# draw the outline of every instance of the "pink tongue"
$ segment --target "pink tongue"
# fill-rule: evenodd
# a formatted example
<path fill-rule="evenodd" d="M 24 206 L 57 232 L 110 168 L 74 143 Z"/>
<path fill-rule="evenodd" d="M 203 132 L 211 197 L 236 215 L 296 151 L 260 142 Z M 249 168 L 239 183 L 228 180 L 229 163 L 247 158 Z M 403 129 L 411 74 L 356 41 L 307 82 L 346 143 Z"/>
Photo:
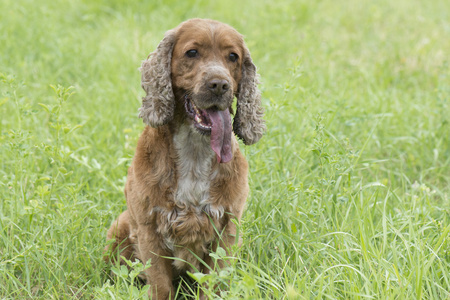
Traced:
<path fill-rule="evenodd" d="M 212 123 L 211 134 L 211 146 L 212 150 L 216 153 L 217 161 L 220 163 L 224 163 L 228 162 L 232 159 L 231 142 L 231 118 L 229 110 L 227 109 L 223 111 L 212 110 L 208 109 L 206 111 Z"/>

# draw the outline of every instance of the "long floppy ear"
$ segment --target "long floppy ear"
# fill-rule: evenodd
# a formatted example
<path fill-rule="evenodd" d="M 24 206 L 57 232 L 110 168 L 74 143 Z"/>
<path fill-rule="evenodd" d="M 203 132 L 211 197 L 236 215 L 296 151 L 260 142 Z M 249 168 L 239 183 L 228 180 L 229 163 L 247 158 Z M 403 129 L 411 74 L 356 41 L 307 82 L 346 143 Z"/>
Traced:
<path fill-rule="evenodd" d="M 141 87 L 146 91 L 146 96 L 142 98 L 142 106 L 139 110 L 139 117 L 143 119 L 144 123 L 152 127 L 157 127 L 168 123 L 173 119 L 175 103 L 171 80 L 171 63 L 172 53 L 175 41 L 175 31 L 171 30 L 166 33 L 164 38 L 159 44 L 156 50 L 148 56 L 147 60 L 143 61 L 141 68 Z"/>
<path fill-rule="evenodd" d="M 244 144 L 249 145 L 256 143 L 263 135 L 266 129 L 265 122 L 262 118 L 264 113 L 264 110 L 261 104 L 261 94 L 257 86 L 259 83 L 258 78 L 259 76 L 256 71 L 256 67 L 253 63 L 248 49 L 246 47 L 243 61 L 242 72 L 242 76 L 237 93 L 237 104 L 236 113 L 234 118 L 233 129 L 236 135 L 243 140 Z"/>

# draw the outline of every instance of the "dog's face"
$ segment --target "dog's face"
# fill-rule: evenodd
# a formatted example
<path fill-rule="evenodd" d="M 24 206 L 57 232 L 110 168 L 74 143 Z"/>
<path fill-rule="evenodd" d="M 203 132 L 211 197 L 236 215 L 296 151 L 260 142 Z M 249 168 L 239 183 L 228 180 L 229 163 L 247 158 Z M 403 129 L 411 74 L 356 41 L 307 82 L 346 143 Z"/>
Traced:
<path fill-rule="evenodd" d="M 183 23 L 177 31 L 177 36 L 172 55 L 171 71 L 172 83 L 177 98 L 181 98 L 186 116 L 185 120 L 197 131 L 204 135 L 209 135 L 211 139 L 211 147 L 216 153 L 219 161 L 227 162 L 232 159 L 231 146 L 231 137 L 232 133 L 230 112 L 233 99 L 242 76 L 242 63 L 243 41 L 240 35 L 232 28 L 224 24 L 203 20 Z"/>
<path fill-rule="evenodd" d="M 202 110 L 211 109 L 223 110 L 231 108 L 231 104 L 242 76 L 242 59 L 244 51 L 243 41 L 241 35 L 231 27 L 225 24 L 203 21 L 190 22 L 184 23 L 178 30 L 178 36 L 173 50 L 171 71 L 173 88 L 181 90 L 188 95 L 193 105 Z"/>
<path fill-rule="evenodd" d="M 142 65 L 142 86 L 147 93 L 143 100 L 143 104 L 140 110 L 140 115 L 149 126 L 156 127 L 167 124 L 173 120 L 182 120 L 187 123 L 195 130 L 205 135 L 211 135 L 211 146 L 218 156 L 224 154 L 223 163 L 231 159 L 231 136 L 233 131 L 247 144 L 258 142 L 266 128 L 262 119 L 263 111 L 261 106 L 256 69 L 241 35 L 234 29 L 228 25 L 213 20 L 193 19 L 183 23 L 176 28 L 167 32 L 165 37 L 156 49 Z M 232 127 L 230 114 L 233 100 L 237 96 L 237 108 Z M 181 112 L 185 115 L 181 118 L 174 116 Z"/>

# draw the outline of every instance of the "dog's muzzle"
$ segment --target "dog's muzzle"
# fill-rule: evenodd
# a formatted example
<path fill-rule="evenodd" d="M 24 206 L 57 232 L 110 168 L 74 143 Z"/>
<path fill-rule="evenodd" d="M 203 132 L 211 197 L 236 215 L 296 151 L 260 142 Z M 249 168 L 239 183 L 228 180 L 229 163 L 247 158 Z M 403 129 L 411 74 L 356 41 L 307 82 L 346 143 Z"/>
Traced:
<path fill-rule="evenodd" d="M 231 118 L 230 112 L 228 108 L 224 110 L 219 110 L 215 108 L 201 109 L 195 105 L 188 95 L 185 95 L 185 108 L 188 116 L 190 116 L 193 120 L 193 125 L 201 134 L 210 135 L 211 141 L 211 148 L 216 153 L 217 161 L 220 163 L 224 163 L 228 162 L 232 159 L 231 138 L 232 133 Z"/>

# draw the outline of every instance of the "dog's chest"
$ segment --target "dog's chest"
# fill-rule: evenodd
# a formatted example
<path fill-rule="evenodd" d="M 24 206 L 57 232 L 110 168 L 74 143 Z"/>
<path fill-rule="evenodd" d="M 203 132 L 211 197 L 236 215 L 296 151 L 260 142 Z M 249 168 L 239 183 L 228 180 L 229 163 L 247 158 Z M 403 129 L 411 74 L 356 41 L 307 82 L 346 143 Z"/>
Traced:
<path fill-rule="evenodd" d="M 188 268 L 184 261 L 196 266 L 198 261 L 195 256 L 202 257 L 208 250 L 210 244 L 216 236 L 216 230 L 221 231 L 221 222 L 224 215 L 224 208 L 214 203 L 210 196 L 210 186 L 217 173 L 211 169 L 215 155 L 209 144 L 209 138 L 197 134 L 187 127 L 182 129 L 174 137 L 174 144 L 177 155 L 177 185 L 173 199 L 174 203 L 165 208 L 154 207 L 150 214 L 157 214 L 157 231 L 162 235 L 166 248 L 173 250 L 173 255 L 181 259 L 173 263 L 180 270 Z"/>
<path fill-rule="evenodd" d="M 209 204 L 209 193 L 211 181 L 215 178 L 216 174 L 212 169 L 212 164 L 215 154 L 212 150 L 209 144 L 208 138 L 194 132 L 189 127 L 183 127 L 178 134 L 174 135 L 174 141 L 175 149 L 178 155 L 177 168 L 177 187 L 174 200 L 178 206 L 196 206 L 201 207 Z"/>

